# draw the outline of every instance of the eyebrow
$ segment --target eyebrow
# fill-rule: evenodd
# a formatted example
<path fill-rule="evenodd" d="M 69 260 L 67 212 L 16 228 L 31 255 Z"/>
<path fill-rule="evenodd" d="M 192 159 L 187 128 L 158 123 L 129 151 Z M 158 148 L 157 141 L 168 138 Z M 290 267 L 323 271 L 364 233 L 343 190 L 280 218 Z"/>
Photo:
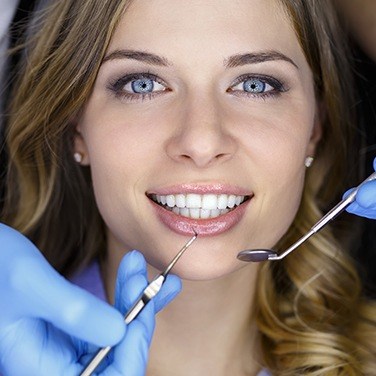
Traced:
<path fill-rule="evenodd" d="M 242 66 L 249 64 L 256 64 L 268 61 L 284 60 L 290 63 L 298 69 L 299 69 L 296 63 L 289 57 L 277 51 L 262 51 L 253 53 L 235 54 L 224 60 L 224 66 L 227 68 L 232 68 Z M 167 58 L 151 53 L 142 51 L 123 49 L 118 49 L 105 56 L 102 63 L 113 60 L 120 59 L 128 59 L 135 60 L 146 63 L 150 65 L 165 66 L 170 66 L 172 65 Z"/>
<path fill-rule="evenodd" d="M 141 51 L 131 50 L 125 50 L 116 50 L 105 56 L 102 63 L 112 60 L 121 59 L 128 59 L 135 60 L 146 63 L 151 65 L 164 66 L 168 66 L 172 65 L 166 58 L 150 53 Z"/>
<path fill-rule="evenodd" d="M 239 54 L 233 55 L 228 58 L 224 60 L 224 65 L 228 68 L 232 68 L 241 66 L 249 64 L 256 64 L 268 61 L 282 60 L 290 63 L 298 69 L 299 69 L 298 65 L 290 58 L 282 53 L 272 50 L 274 51 L 264 51 L 252 53 Z"/>

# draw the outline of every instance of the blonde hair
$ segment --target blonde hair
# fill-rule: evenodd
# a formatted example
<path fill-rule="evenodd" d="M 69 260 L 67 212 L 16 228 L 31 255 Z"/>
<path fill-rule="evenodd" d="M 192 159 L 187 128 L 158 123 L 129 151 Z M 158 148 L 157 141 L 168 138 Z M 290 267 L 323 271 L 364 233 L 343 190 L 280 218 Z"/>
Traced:
<path fill-rule="evenodd" d="M 7 192 L 5 200 L 3 220 L 32 238 L 54 267 L 67 276 L 103 253 L 106 247 L 103 223 L 95 204 L 89 170 L 77 166 L 73 159 L 72 141 L 74 133 L 74 121 L 90 95 L 98 71 L 114 30 L 129 2 L 120 0 L 104 1 L 89 0 L 85 1 L 51 1 L 34 17 L 30 34 L 19 71 L 19 78 L 15 83 L 9 110 L 9 124 L 6 134 L 9 157 Z"/>
<path fill-rule="evenodd" d="M 344 235 L 346 227 L 334 233 L 335 227 L 331 228 L 323 230 L 301 246 L 299 250 L 280 262 L 264 264 L 260 270 L 255 305 L 255 314 L 261 338 L 265 365 L 276 375 L 326 375 L 331 376 L 376 375 L 376 302 L 365 299 L 357 271 L 346 250 L 351 244 Z M 326 108 L 326 115 L 322 120 L 324 132 L 313 166 L 308 172 L 300 208 L 288 233 L 280 242 L 277 248 L 282 250 L 308 232 L 310 228 L 322 215 L 322 210 L 327 208 L 345 187 L 337 185 L 344 181 L 345 168 L 351 165 L 354 135 L 353 115 L 350 110 L 355 103 L 350 88 L 352 84 L 350 68 L 346 62 L 351 56 L 343 42 L 344 36 L 330 2 L 318 0 L 281 0 L 294 26 L 301 45 L 314 76 L 317 100 Z"/>
<path fill-rule="evenodd" d="M 31 238 L 60 272 L 68 275 L 95 258 L 104 254 L 106 246 L 103 223 L 96 207 L 88 169 L 77 166 L 73 159 L 72 141 L 74 133 L 74 121 L 91 93 L 99 68 L 113 33 L 130 0 L 65 0 L 55 1 L 35 18 L 34 24 L 37 30 L 28 45 L 9 109 L 9 122 L 6 130 L 7 148 L 9 154 L 8 179 L 3 221 L 20 230 Z M 345 253 L 346 243 L 344 238 L 327 229 L 316 235 L 298 251 L 279 263 L 265 263 L 260 270 L 255 306 L 255 313 L 263 350 L 263 363 L 274 373 L 280 375 L 371 375 L 376 368 L 376 304 L 363 298 L 360 281 L 352 259 Z M 329 0 L 279 0 L 293 25 L 314 76 L 317 100 L 322 105 L 324 133 L 317 152 L 316 161 L 308 173 L 300 209 L 288 233 L 277 247 L 283 249 L 307 231 L 344 189 L 345 167 L 351 165 L 352 117 L 350 110 L 352 103 L 350 69 L 347 63 L 348 53 L 344 46 L 344 37 L 338 25 Z M 340 65 L 341 76 L 337 73 Z"/>

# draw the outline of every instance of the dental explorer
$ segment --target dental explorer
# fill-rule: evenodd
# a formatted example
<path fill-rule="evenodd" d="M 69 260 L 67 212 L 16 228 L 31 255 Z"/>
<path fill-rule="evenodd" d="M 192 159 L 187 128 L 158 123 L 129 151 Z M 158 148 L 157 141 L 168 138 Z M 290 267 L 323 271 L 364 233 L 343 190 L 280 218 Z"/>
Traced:
<path fill-rule="evenodd" d="M 376 172 L 374 172 L 354 189 L 347 197 L 342 200 L 325 215 L 315 224 L 311 228 L 309 232 L 302 237 L 282 253 L 278 255 L 277 252 L 271 249 L 257 249 L 241 251 L 237 256 L 240 261 L 251 262 L 272 261 L 281 260 L 297 248 L 314 234 L 323 228 L 327 224 L 345 210 L 354 200 L 360 187 L 365 183 L 376 179 Z"/>
<path fill-rule="evenodd" d="M 127 325 L 136 318 L 150 300 L 155 297 L 160 290 L 168 275 L 173 267 L 183 254 L 186 250 L 197 238 L 198 235 L 195 231 L 195 235 L 183 246 L 164 271 L 156 276 L 148 285 L 143 291 L 140 296 L 131 308 L 127 312 L 124 317 L 124 321 Z M 112 347 L 110 345 L 99 350 L 93 358 L 80 375 L 81 376 L 89 376 L 93 373 L 103 360 L 110 351 Z"/>

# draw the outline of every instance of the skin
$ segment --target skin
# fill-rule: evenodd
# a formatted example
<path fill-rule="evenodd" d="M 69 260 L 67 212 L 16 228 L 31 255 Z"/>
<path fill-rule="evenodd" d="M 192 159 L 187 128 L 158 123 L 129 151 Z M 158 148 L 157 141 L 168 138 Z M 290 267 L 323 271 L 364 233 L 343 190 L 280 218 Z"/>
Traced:
<path fill-rule="evenodd" d="M 108 234 L 108 258 L 103 266 L 105 283 L 109 298 L 113 295 L 115 274 L 122 255 L 133 248 L 142 251 L 150 265 L 150 273 L 154 274 L 166 265 L 188 238 L 172 231 L 158 220 L 146 193 L 173 185 L 192 183 L 203 185 L 228 184 L 246 190 L 252 197 L 241 220 L 230 230 L 216 236 L 198 238 L 173 271 L 184 279 L 183 291 L 171 305 L 158 315 L 149 364 L 149 373 L 155 375 L 217 374 L 255 375 L 259 367 L 254 359 L 257 355 L 257 344 L 249 318 L 257 276 L 258 264 L 246 264 L 236 259 L 237 252 L 247 248 L 272 248 L 288 229 L 299 206 L 305 173 L 304 159 L 314 154 L 321 131 L 311 72 L 287 16 L 276 1 L 254 0 L 225 0 L 177 2 L 173 0 L 137 0 L 126 12 L 110 44 L 107 56 L 118 50 L 136 50 L 162 56 L 170 65 L 162 66 L 113 55 L 102 65 L 92 94 L 77 125 L 76 150 L 84 155 L 82 163 L 91 166 L 97 204 L 106 223 Z M 109 87 L 125 74 L 152 72 L 163 84 L 158 94 L 144 99 L 128 99 L 115 94 Z M 244 74 L 265 75 L 283 83 L 283 90 L 275 95 L 247 95 L 236 79 Z M 224 66 L 232 55 L 276 51 L 286 57 L 261 62 L 232 67 Z"/>

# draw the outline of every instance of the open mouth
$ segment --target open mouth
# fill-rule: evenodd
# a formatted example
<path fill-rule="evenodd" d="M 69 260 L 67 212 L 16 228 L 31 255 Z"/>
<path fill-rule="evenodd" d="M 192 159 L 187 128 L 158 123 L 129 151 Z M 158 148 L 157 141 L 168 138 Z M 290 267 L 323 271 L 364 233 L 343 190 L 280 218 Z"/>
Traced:
<path fill-rule="evenodd" d="M 249 196 L 232 195 L 224 194 L 203 194 L 189 193 L 187 194 L 178 194 L 160 195 L 154 194 L 148 195 L 149 198 L 160 206 L 180 216 L 195 219 L 206 219 L 219 217 L 232 211 L 249 199 Z"/>

